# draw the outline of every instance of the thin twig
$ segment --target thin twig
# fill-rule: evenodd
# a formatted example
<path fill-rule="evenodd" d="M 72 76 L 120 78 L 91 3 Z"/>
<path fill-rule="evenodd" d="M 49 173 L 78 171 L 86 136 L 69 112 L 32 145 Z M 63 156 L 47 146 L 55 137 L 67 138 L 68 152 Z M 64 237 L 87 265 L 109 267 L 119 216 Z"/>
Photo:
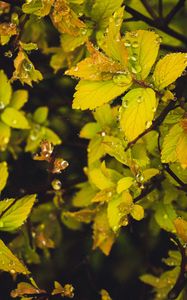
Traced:
<path fill-rule="evenodd" d="M 167 24 L 171 23 L 170 22 L 175 16 L 183 7 L 185 3 L 186 0 L 179 0 L 178 2 L 172 9 L 164 19 L 164 22 Z"/>
<path fill-rule="evenodd" d="M 132 16 L 137 18 L 137 20 L 139 20 L 143 21 L 152 27 L 154 27 L 177 39 L 186 44 L 187 44 L 187 37 L 180 33 L 172 29 L 166 24 L 159 19 L 160 20 L 153 20 L 150 18 L 144 15 L 131 7 L 127 5 L 125 7 L 126 11 L 132 15 Z"/>
<path fill-rule="evenodd" d="M 151 5 L 146 1 L 148 0 L 141 0 L 141 2 L 144 6 L 150 15 L 153 19 L 157 19 L 157 16 L 154 10 Z"/>
<path fill-rule="evenodd" d="M 165 163 L 163 163 L 164 170 L 180 185 L 182 190 L 187 191 L 187 184 L 182 181 L 174 172 L 170 169 L 169 164 Z"/>
<path fill-rule="evenodd" d="M 158 0 L 158 13 L 160 18 L 163 18 L 163 0 Z"/>

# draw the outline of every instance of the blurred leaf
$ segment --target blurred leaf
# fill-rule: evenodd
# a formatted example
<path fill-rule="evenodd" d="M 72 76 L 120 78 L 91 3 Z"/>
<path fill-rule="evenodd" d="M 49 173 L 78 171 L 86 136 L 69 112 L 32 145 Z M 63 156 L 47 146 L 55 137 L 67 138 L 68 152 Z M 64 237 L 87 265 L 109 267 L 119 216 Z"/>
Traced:
<path fill-rule="evenodd" d="M 101 299 L 102 300 L 112 300 L 112 299 L 109 294 L 105 289 L 103 289 L 100 291 Z"/>
<path fill-rule="evenodd" d="M 131 215 L 135 220 L 139 221 L 144 218 L 144 210 L 142 206 L 135 204 L 132 209 L 131 214 Z"/>
<path fill-rule="evenodd" d="M 186 221 L 181 218 L 178 218 L 174 220 L 174 225 L 176 229 L 177 233 L 177 234 L 183 241 L 185 244 L 187 241 L 187 221 Z"/>
<path fill-rule="evenodd" d="M 2 109 L 9 104 L 11 98 L 12 90 L 10 82 L 9 83 L 8 79 L 3 70 L 0 70 L 0 81 L 1 85 L 0 92 L 0 109 Z"/>
<path fill-rule="evenodd" d="M 87 123 L 81 130 L 80 132 L 80 136 L 81 138 L 92 139 L 100 130 L 101 132 L 101 128 L 99 124 L 95 122 L 89 122 L 91 123 Z"/>
<path fill-rule="evenodd" d="M 27 295 L 30 295 L 37 294 L 39 295 L 45 293 L 47 292 L 45 290 L 41 290 L 37 288 L 31 284 L 26 282 L 20 282 L 19 284 L 18 282 L 17 288 L 15 290 L 11 291 L 11 297 L 15 298 L 20 297 Z"/>
<path fill-rule="evenodd" d="M 163 229 L 170 232 L 176 232 L 174 224 L 174 221 L 177 217 L 176 213 L 172 205 L 173 204 L 165 204 L 161 202 L 160 202 L 156 204 L 156 207 L 155 218 L 159 226 Z"/>
<path fill-rule="evenodd" d="M 28 100 L 28 92 L 27 90 L 23 90 L 19 89 L 21 90 L 16 90 L 13 94 L 11 100 L 11 104 L 10 102 L 11 107 L 12 107 L 18 110 L 23 107 L 23 106 Z"/>
<path fill-rule="evenodd" d="M 95 215 L 95 210 L 87 209 L 86 208 L 75 212 L 65 212 L 62 214 L 66 217 L 69 217 L 74 219 L 79 222 L 88 223 L 90 223 L 93 219 Z"/>
<path fill-rule="evenodd" d="M 3 190 L 6 185 L 9 173 L 8 175 L 8 167 L 6 162 L 4 161 L 5 162 L 1 162 L 0 165 L 0 192 Z"/>
<path fill-rule="evenodd" d="M 36 195 L 29 195 L 24 197 L 17 200 L 13 199 L 7 199 L 0 202 L 0 225 L 1 223 L 0 230 L 3 231 L 13 231 L 20 227 L 24 223 L 28 216 L 33 206 L 36 199 Z"/>
<path fill-rule="evenodd" d="M 1 118 L 4 123 L 9 126 L 13 128 L 22 129 L 28 129 L 30 128 L 29 124 L 27 120 L 23 114 L 23 113 L 12 107 L 7 107 L 3 112 L 1 115 Z"/>
<path fill-rule="evenodd" d="M 11 131 L 10 127 L 0 121 L 0 147 L 1 151 L 4 151 L 5 150 L 8 143 L 10 139 Z"/>
<path fill-rule="evenodd" d="M 0 240 L 0 251 L 1 255 L 0 266 L 0 270 L 8 272 L 10 272 L 12 275 L 17 273 L 21 273 L 25 275 L 30 273 L 27 269 L 13 254 L 6 246 L 3 242 L 4 241 Z"/>
<path fill-rule="evenodd" d="M 153 75 L 155 86 L 160 90 L 161 90 L 166 87 L 172 83 L 179 77 L 180 77 L 187 66 L 187 54 L 185 53 L 173 53 L 167 55 L 158 62 L 155 68 Z"/>
<path fill-rule="evenodd" d="M 120 113 L 120 125 L 122 130 L 129 141 L 131 141 L 141 134 L 143 131 L 151 126 L 155 111 L 157 106 L 157 102 L 156 98 L 155 93 L 152 89 L 148 88 L 137 88 L 130 91 L 123 97 L 123 101 L 122 106 Z"/>
<path fill-rule="evenodd" d="M 96 192 L 94 190 L 88 182 L 85 182 L 78 186 L 81 188 L 77 193 L 76 191 L 76 193 L 72 200 L 73 206 L 78 207 L 85 207 L 91 204 L 91 201 L 93 197 L 94 197 Z"/>
<path fill-rule="evenodd" d="M 54 0 L 34 0 L 29 2 L 27 1 L 24 5 L 23 3 L 22 9 L 24 13 L 29 14 L 34 14 L 40 17 L 43 17 L 49 14 L 50 12 L 50 10 L 54 2 Z"/>
<path fill-rule="evenodd" d="M 134 180 L 132 177 L 125 177 L 121 179 L 120 179 L 117 184 L 117 193 L 119 193 L 119 194 L 125 190 L 129 189 L 132 185 Z"/>
<path fill-rule="evenodd" d="M 38 107 L 35 111 L 33 117 L 33 118 L 36 123 L 43 124 L 46 120 L 48 116 L 48 107 L 46 106 L 40 106 L 42 107 Z"/>
<path fill-rule="evenodd" d="M 21 48 L 24 50 L 29 52 L 30 51 L 34 50 L 38 50 L 38 47 L 36 43 L 26 43 L 20 42 Z"/>

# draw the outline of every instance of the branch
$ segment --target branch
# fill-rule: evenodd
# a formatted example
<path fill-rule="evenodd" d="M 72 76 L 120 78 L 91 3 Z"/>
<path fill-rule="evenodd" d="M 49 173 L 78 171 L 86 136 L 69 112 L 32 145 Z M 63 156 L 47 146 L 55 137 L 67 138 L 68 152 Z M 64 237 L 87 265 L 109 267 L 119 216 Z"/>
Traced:
<path fill-rule="evenodd" d="M 170 169 L 169 164 L 165 163 L 163 163 L 164 170 L 180 185 L 182 190 L 187 191 L 187 184 L 182 181 L 174 172 Z"/>
<path fill-rule="evenodd" d="M 187 37 L 168 27 L 168 25 L 164 23 L 164 19 L 163 22 L 161 19 L 153 20 L 150 18 L 137 11 L 131 7 L 130 8 L 127 4 L 125 7 L 125 8 L 128 13 L 129 13 L 138 20 L 139 20 L 143 21 L 149 25 L 158 29 L 175 38 L 186 44 L 187 44 Z"/>
<path fill-rule="evenodd" d="M 177 13 L 182 9 L 184 5 L 186 0 L 179 0 L 178 2 L 168 14 L 165 18 L 164 21 L 166 24 L 170 23 L 170 22 Z"/>
<path fill-rule="evenodd" d="M 174 286 L 168 294 L 168 299 L 170 300 L 178 298 L 179 295 L 185 286 L 187 281 L 186 276 L 185 277 L 186 272 L 185 268 L 187 260 L 186 257 L 185 248 L 181 243 L 176 237 L 172 237 L 177 244 L 179 250 L 181 255 L 181 259 L 180 272 L 176 282 Z"/>
<path fill-rule="evenodd" d="M 153 19 L 157 19 L 157 16 L 155 12 L 151 6 L 147 1 L 148 0 L 141 0 L 141 2 L 148 12 Z"/>
<path fill-rule="evenodd" d="M 164 17 L 163 16 L 163 0 L 159 0 L 158 5 L 158 13 L 160 18 Z"/>
<path fill-rule="evenodd" d="M 176 108 L 175 103 L 174 101 L 171 101 L 163 110 L 157 118 L 153 121 L 152 125 L 148 128 L 132 141 L 128 143 L 127 147 L 126 147 L 125 151 L 127 150 L 133 145 L 141 138 L 145 135 L 152 130 L 154 130 L 162 124 L 162 123 L 166 117 L 168 113 L 172 110 Z"/>
<path fill-rule="evenodd" d="M 13 6 L 20 6 L 24 3 L 23 0 L 2 0 L 4 1 L 0 1 L 3 2 L 7 3 Z"/>

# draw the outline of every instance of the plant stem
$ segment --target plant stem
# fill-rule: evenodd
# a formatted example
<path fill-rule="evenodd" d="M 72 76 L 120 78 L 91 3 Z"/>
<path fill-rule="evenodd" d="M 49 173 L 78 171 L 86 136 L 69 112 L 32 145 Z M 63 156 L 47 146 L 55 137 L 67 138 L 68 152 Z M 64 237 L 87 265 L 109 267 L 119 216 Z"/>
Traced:
<path fill-rule="evenodd" d="M 185 3 L 186 0 L 179 0 L 178 2 L 172 9 L 165 18 L 164 21 L 166 24 L 169 24 L 170 22 L 175 16 L 183 7 Z"/>
<path fill-rule="evenodd" d="M 157 16 L 151 5 L 146 1 L 148 0 L 141 0 L 141 2 L 149 13 L 150 15 L 153 19 L 157 19 Z"/>

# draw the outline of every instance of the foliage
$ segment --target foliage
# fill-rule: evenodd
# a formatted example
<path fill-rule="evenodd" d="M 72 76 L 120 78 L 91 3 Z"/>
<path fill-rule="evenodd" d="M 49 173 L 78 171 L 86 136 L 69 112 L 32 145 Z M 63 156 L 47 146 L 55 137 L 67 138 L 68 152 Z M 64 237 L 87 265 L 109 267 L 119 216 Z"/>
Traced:
<path fill-rule="evenodd" d="M 96 254 L 95 262 L 90 263 L 97 270 L 103 259 L 99 251 L 108 257 L 114 249 L 126 247 L 131 265 L 127 271 L 115 272 L 119 278 L 130 278 L 134 263 L 136 266 L 135 277 L 153 288 L 153 294 L 147 293 L 146 299 L 186 299 L 185 285 L 186 281 L 187 206 L 186 202 L 187 182 L 187 113 L 186 96 L 187 38 L 184 31 L 186 16 L 185 1 L 158 1 L 148 1 L 96 0 L 0 0 L 0 48 L 2 60 L 0 70 L 0 190 L 2 197 L 0 204 L 0 252 L 1 256 L 0 271 L 10 273 L 17 286 L 9 292 L 12 298 L 29 299 L 73 298 L 77 290 L 69 283 L 61 284 L 61 278 L 53 278 L 54 273 L 40 270 L 54 264 L 57 272 L 66 265 L 66 259 L 62 262 L 61 251 L 68 251 L 73 244 L 72 234 L 77 238 L 80 232 L 85 233 L 84 255 L 89 251 L 86 260 Z M 113 291 L 109 292 L 101 286 L 96 288 L 96 295 L 92 295 L 90 299 L 113 300 Z M 146 243 L 142 247 L 136 244 L 133 249 L 138 258 L 138 262 L 131 256 L 131 243 L 137 236 L 146 238 Z M 160 249 L 159 259 L 165 263 L 158 266 L 143 256 L 150 256 L 156 248 Z M 42 282 L 54 281 L 54 288 L 40 288 L 32 277 Z M 87 147 L 87 166 L 85 156 L 83 147 Z M 127 240 L 126 246 L 121 244 L 124 236 Z M 80 250 L 75 246 L 73 256 Z M 32 175 L 30 179 L 24 177 L 28 173 Z M 72 277 L 64 276 L 68 283 Z M 85 291 L 85 299 L 90 298 Z M 71 99 L 73 111 L 69 106 Z M 164 236 L 164 242 L 159 241 Z"/>

